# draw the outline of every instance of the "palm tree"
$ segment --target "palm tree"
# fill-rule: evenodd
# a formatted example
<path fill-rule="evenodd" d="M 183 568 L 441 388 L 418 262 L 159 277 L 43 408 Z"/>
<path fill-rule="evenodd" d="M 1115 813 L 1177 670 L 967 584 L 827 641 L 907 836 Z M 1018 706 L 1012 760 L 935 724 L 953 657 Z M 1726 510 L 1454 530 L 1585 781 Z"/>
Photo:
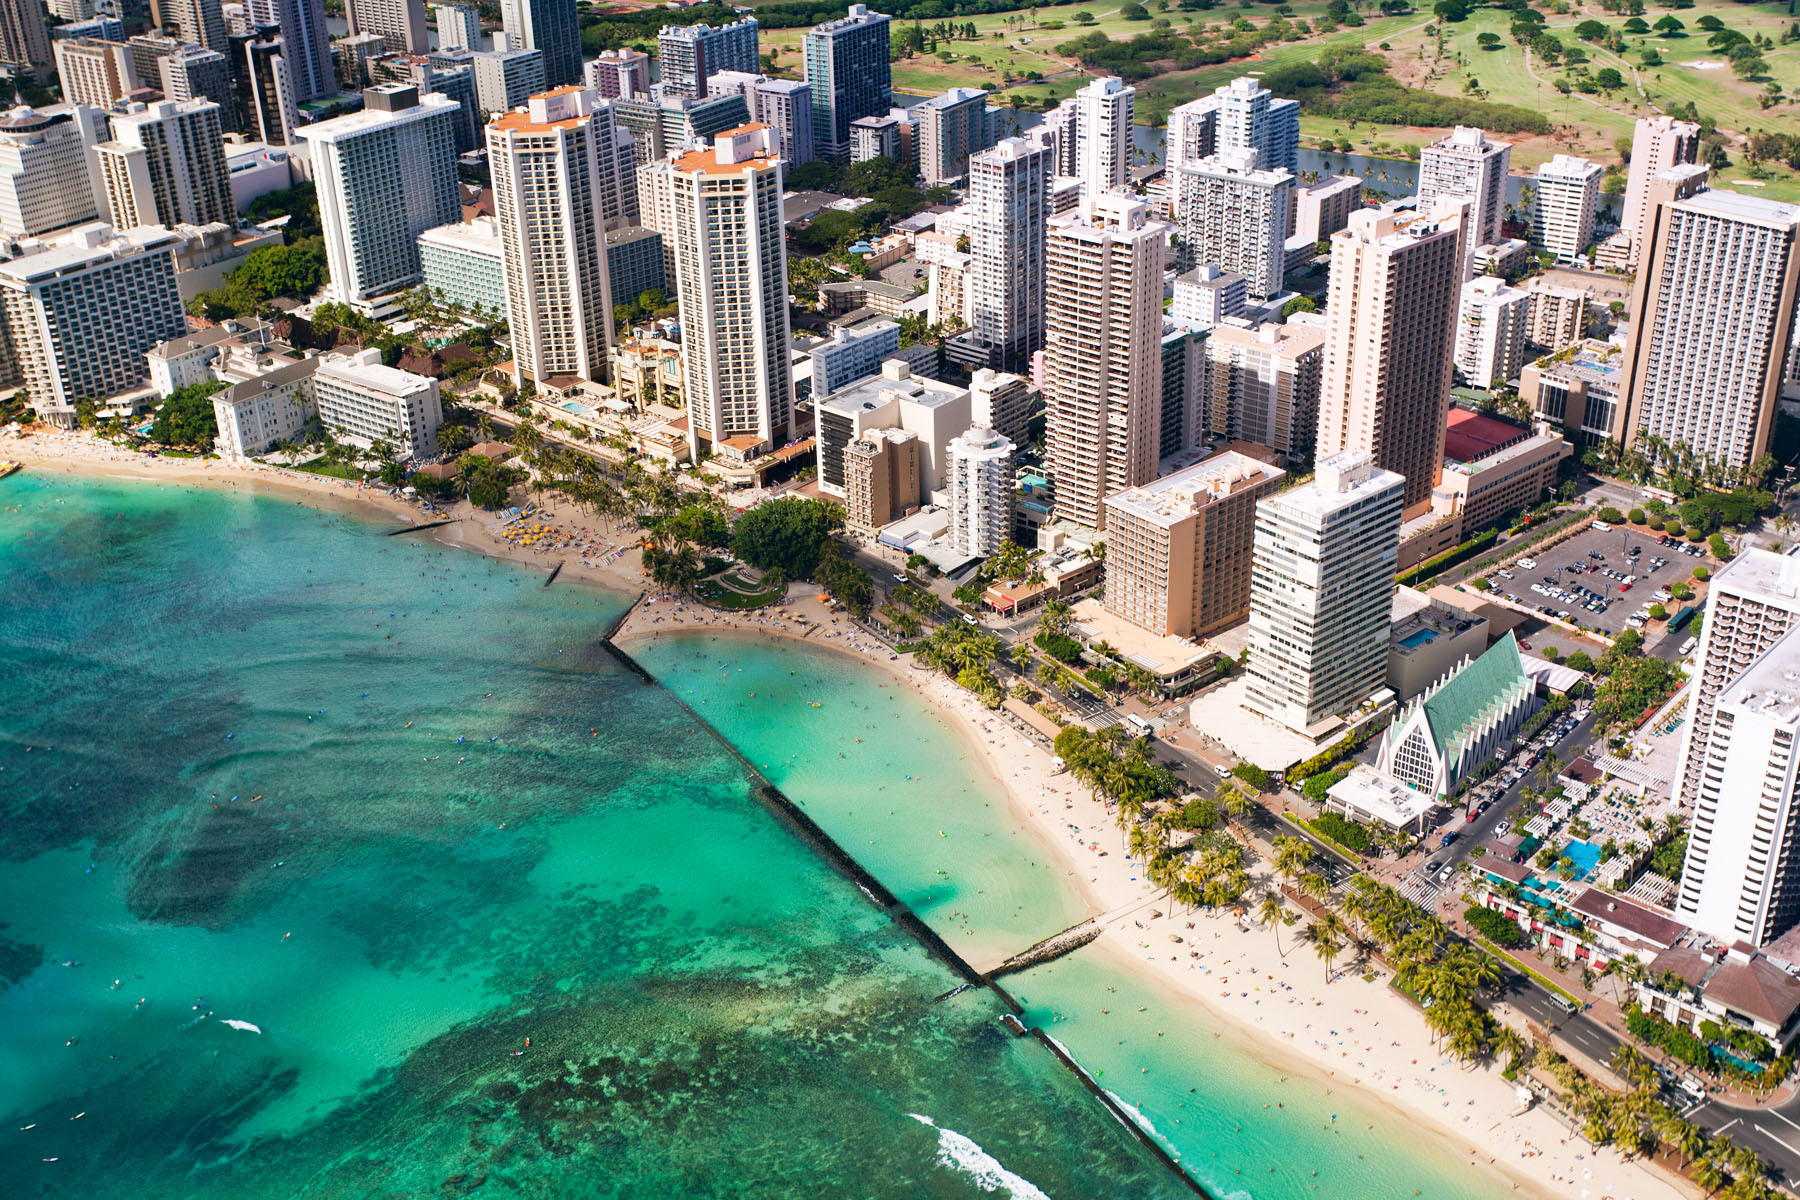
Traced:
<path fill-rule="evenodd" d="M 1323 904 L 1330 892 L 1330 885 L 1328 879 L 1321 873 L 1312 872 L 1302 876 L 1299 881 L 1298 888 L 1301 894 Z"/>
<path fill-rule="evenodd" d="M 1275 869 L 1285 883 L 1291 884 L 1294 879 L 1305 872 L 1311 864 L 1313 857 L 1312 846 L 1301 837 L 1290 835 L 1279 835 L 1273 840 L 1274 860 Z"/>
<path fill-rule="evenodd" d="M 1281 948 L 1279 938 L 1280 928 L 1285 925 L 1291 925 L 1299 918 L 1287 909 L 1278 892 L 1267 892 L 1258 908 L 1258 920 L 1263 926 L 1273 930 L 1279 957 L 1285 958 L 1285 953 Z"/>
<path fill-rule="evenodd" d="M 1716 1154 L 1716 1144 L 1702 1151 L 1702 1155 L 1692 1160 L 1690 1173 L 1696 1183 L 1710 1195 L 1728 1181 L 1729 1177 Z M 1727 1138 L 1722 1137 L 1718 1140 L 1729 1144 Z"/>
<path fill-rule="evenodd" d="M 1342 920 L 1333 912 L 1327 911 L 1307 927 L 1304 937 L 1314 945 L 1315 951 L 1325 964 L 1327 984 L 1332 979 L 1331 969 L 1333 961 L 1344 947 Z"/>

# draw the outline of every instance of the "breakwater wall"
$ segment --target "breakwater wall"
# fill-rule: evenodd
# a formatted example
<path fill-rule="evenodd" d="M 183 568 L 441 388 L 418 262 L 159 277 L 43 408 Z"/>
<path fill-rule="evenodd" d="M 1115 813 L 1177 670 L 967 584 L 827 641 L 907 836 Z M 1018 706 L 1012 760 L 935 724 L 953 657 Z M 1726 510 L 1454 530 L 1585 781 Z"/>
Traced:
<path fill-rule="evenodd" d="M 446 518 L 419 525 L 409 525 L 386 532 L 385 536 L 397 536 L 402 534 L 419 532 L 454 523 L 458 518 Z"/>
<path fill-rule="evenodd" d="M 644 598 L 643 592 L 614 622 L 601 644 L 618 663 L 648 686 L 659 687 L 736 761 L 753 782 L 753 794 L 775 817 L 853 883 L 894 921 L 964 981 L 961 985 L 937 998 L 941 1000 L 970 988 L 984 987 L 995 994 L 1013 1017 L 1022 1018 L 1025 1010 L 994 976 L 1048 961 L 1089 943 L 1101 934 L 1097 921 L 1087 921 L 1037 943 L 986 974 L 976 969 L 773 783 L 722 733 L 612 640 Z M 1045 1031 L 1032 1025 L 1028 1032 L 1074 1075 L 1117 1121 L 1195 1195 L 1208 1200 L 1215 1199 L 1183 1169 L 1173 1155 Z"/>

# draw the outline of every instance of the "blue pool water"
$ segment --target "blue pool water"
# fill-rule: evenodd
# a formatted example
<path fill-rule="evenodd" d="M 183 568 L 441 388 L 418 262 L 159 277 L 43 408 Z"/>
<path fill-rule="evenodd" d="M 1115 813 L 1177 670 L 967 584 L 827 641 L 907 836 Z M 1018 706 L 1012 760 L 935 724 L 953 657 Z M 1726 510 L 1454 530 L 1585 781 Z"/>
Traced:
<path fill-rule="evenodd" d="M 1601 848 L 1589 842 L 1577 839 L 1570 841 L 1562 852 L 1575 863 L 1577 878 L 1585 880 L 1592 872 L 1600 860 Z"/>
<path fill-rule="evenodd" d="M 1403 648 L 1410 650 L 1427 643 L 1437 637 L 1437 631 L 1430 629 L 1422 629 L 1402 639 L 1400 643 Z"/>

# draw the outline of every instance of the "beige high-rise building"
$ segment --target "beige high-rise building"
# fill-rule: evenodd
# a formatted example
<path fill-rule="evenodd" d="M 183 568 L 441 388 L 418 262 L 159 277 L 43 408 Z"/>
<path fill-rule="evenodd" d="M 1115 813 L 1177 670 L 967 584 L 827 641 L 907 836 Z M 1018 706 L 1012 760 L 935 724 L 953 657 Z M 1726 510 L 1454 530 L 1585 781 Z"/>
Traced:
<path fill-rule="evenodd" d="M 1696 163 L 1699 146 L 1699 127 L 1697 123 L 1681 121 L 1666 115 L 1639 119 L 1635 124 L 1628 178 L 1620 229 L 1628 238 L 1627 263 L 1635 271 L 1642 260 L 1651 208 L 1650 180 L 1658 173 L 1680 165 Z"/>
<path fill-rule="evenodd" d="M 1525 338 L 1529 345 L 1553 352 L 1583 339 L 1587 325 L 1587 294 L 1582 290 L 1552 286 L 1529 286 L 1542 280 L 1527 280 L 1525 288 L 1530 297 L 1529 320 Z"/>
<path fill-rule="evenodd" d="M 1316 437 L 1326 331 L 1316 325 L 1266 323 L 1254 326 L 1236 317 L 1215 326 L 1201 348 L 1207 380 L 1206 393 L 1209 428 L 1213 438 L 1248 442 L 1270 447 L 1293 463 L 1308 457 Z"/>
<path fill-rule="evenodd" d="M 845 518 L 847 527 L 869 533 L 917 509 L 920 502 L 920 447 L 917 435 L 897 428 L 872 429 L 848 443 L 844 450 Z"/>
<path fill-rule="evenodd" d="M 1046 240 L 1047 278 L 1045 393 L 1047 404 L 1047 461 L 1055 486 L 1057 516 L 1094 529 L 1103 524 L 1105 498 L 1116 491 L 1150 482 L 1157 471 L 1162 380 L 1162 282 L 1167 225 L 1150 219 L 1148 205 L 1122 193 L 1107 193 L 1082 202 L 1078 212 L 1051 219 Z"/>
<path fill-rule="evenodd" d="M 20 107 L 0 117 L 0 232 L 15 237 L 34 236 L 96 219 L 105 201 L 104 184 L 89 151 L 105 134 L 107 119 L 98 109 L 82 106 L 64 106 L 64 111 L 52 112 Z"/>
<path fill-rule="evenodd" d="M 526 107 L 495 117 L 487 127 L 487 145 L 505 265 L 507 305 L 517 377 L 542 382 L 560 377 L 604 380 L 609 360 L 613 323 L 605 241 L 605 218 L 601 197 L 616 186 L 611 115 L 598 93 L 570 85 L 529 98 Z"/>
<path fill-rule="evenodd" d="M 175 24 L 181 42 L 224 53 L 230 52 L 229 29 L 223 13 L 221 0 L 163 0 L 161 24 Z M 225 97 L 207 97 L 222 103 Z"/>
<path fill-rule="evenodd" d="M 753 122 L 718 135 L 711 145 L 647 164 L 640 169 L 640 196 L 646 224 L 662 232 L 673 264 L 676 295 L 682 311 L 690 448 L 697 461 L 701 441 L 742 454 L 786 441 L 791 422 L 791 383 L 786 260 L 782 212 L 783 174 L 776 132 Z"/>
<path fill-rule="evenodd" d="M 1797 287 L 1800 283 L 1800 206 L 1727 191 L 1704 191 L 1679 200 L 1658 199 L 1680 186 L 1682 176 L 1701 169 L 1686 165 L 1653 176 L 1645 258 L 1632 295 L 1624 368 L 1627 380 L 1626 445 L 1684 445 L 1700 459 L 1740 469 L 1751 465 L 1768 450 L 1794 333 Z"/>
<path fill-rule="evenodd" d="M 47 26 L 47 16 L 43 0 L 0 0 L 0 63 L 15 67 L 42 67 L 52 63 L 52 49 Z"/>
<path fill-rule="evenodd" d="M 1574 260 L 1592 244 L 1595 220 L 1599 205 L 1604 168 L 1579 156 L 1558 155 L 1539 167 L 1535 179 L 1537 195 L 1532 211 L 1531 244 L 1563 261 Z"/>
<path fill-rule="evenodd" d="M 96 146 L 105 185 L 111 223 L 122 230 L 147 225 L 237 223 L 222 135 L 219 105 L 207 100 L 185 100 L 132 106 L 132 111 L 111 116 L 112 140 Z"/>
<path fill-rule="evenodd" d="M 1222 451 L 1192 466 L 1140 487 L 1117 493 L 1107 499 L 1104 608 L 1124 620 L 1158 635 L 1199 638 L 1242 621 L 1249 610 L 1257 500 L 1273 493 L 1286 475 L 1282 470 L 1235 451 Z"/>
<path fill-rule="evenodd" d="M 1449 405 L 1467 201 L 1445 195 L 1415 215 L 1386 210 L 1365 210 L 1352 214 L 1348 227 L 1333 235 L 1326 345 L 1316 455 L 1321 458 L 1350 450 L 1368 450 L 1381 468 L 1405 476 L 1404 507 L 1409 517 L 1426 511 L 1442 468 L 1446 417 Z"/>
<path fill-rule="evenodd" d="M 127 45 L 90 38 L 55 40 L 52 49 L 64 99 L 68 102 L 107 109 L 141 85 Z"/>

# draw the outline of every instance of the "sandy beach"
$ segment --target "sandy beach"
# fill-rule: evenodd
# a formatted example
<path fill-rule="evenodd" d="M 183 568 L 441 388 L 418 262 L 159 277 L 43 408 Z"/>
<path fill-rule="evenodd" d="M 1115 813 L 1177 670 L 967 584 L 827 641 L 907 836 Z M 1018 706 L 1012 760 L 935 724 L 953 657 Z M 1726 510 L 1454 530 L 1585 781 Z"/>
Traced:
<path fill-rule="evenodd" d="M 723 613 L 677 598 L 647 596 L 618 634 L 621 642 L 689 629 L 726 628 L 759 637 L 796 638 L 862 659 L 903 682 L 946 717 L 1006 796 L 1021 832 L 1044 845 L 1105 928 L 1101 939 L 1083 953 L 1105 953 L 1155 983 L 1175 1007 L 1198 1006 L 1196 1018 L 1280 1070 L 1362 1091 L 1427 1127 L 1462 1153 L 1506 1173 L 1524 1194 L 1595 1200 L 1662 1200 L 1699 1194 L 1659 1168 L 1573 1138 L 1553 1115 L 1538 1109 L 1510 1118 L 1516 1095 L 1496 1066 L 1470 1069 L 1436 1048 L 1417 1010 L 1388 984 L 1385 968 L 1371 981 L 1342 968 L 1328 985 L 1321 960 L 1299 938 L 1301 923 L 1276 933 L 1222 916 L 1180 912 L 1128 859 L 1109 811 L 1068 775 L 1052 775 L 1050 753 L 942 676 L 917 669 L 807 594 L 778 611 Z M 372 507 L 393 520 L 419 521 L 417 506 L 345 482 L 253 464 L 143 457 L 82 435 L 50 433 L 0 440 L 0 457 L 23 459 L 32 472 L 89 474 L 281 493 L 309 503 Z M 560 526 L 569 540 L 549 549 L 525 549 L 497 535 L 482 513 L 430 532 L 441 542 L 547 568 L 564 561 L 562 578 L 636 592 L 645 588 L 630 530 L 611 530 L 567 505 L 545 521 Z M 1266 861 L 1252 866 L 1254 894 L 1271 884 Z"/>

